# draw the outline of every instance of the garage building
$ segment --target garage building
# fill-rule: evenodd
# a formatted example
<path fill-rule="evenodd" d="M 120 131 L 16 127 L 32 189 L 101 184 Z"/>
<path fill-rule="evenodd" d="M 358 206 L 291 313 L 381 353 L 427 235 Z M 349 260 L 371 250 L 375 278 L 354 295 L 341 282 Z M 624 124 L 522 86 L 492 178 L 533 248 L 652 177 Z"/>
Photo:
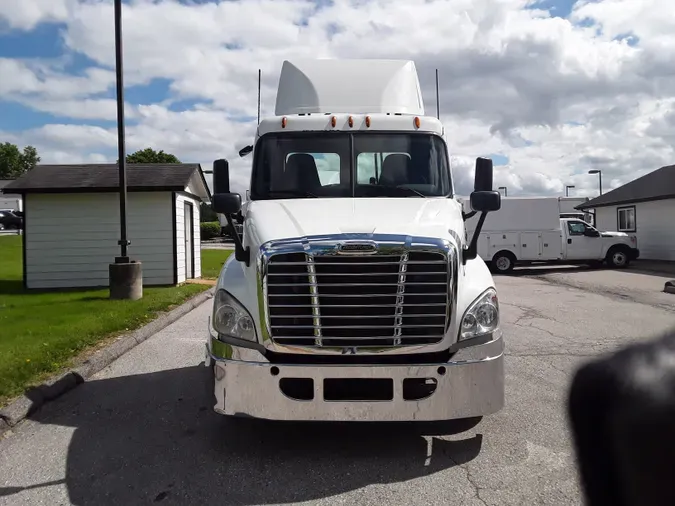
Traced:
<path fill-rule="evenodd" d="M 675 165 L 663 167 L 576 207 L 581 210 L 593 210 L 595 214 L 595 226 L 601 230 L 616 230 L 636 236 L 641 260 L 675 261 Z"/>
<path fill-rule="evenodd" d="M 118 168 L 116 164 L 88 164 L 84 165 L 40 165 L 6 186 L 2 192 L 22 195 L 23 200 L 25 232 L 23 236 L 24 287 L 30 288 L 108 287 L 108 267 L 119 254 L 120 223 L 118 183 Z M 127 208 L 127 234 L 130 241 L 129 256 L 142 264 L 144 286 L 178 284 L 189 278 L 201 278 L 200 260 L 200 202 L 210 201 L 210 193 L 199 164 L 129 164 L 127 168 L 128 195 Z"/>

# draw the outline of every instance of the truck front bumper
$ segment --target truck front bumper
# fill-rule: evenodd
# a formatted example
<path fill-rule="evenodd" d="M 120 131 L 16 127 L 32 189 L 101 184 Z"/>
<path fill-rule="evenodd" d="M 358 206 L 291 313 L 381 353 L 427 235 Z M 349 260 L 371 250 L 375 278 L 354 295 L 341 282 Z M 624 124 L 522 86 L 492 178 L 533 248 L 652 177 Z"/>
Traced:
<path fill-rule="evenodd" d="M 216 404 L 214 408 L 219 414 L 275 420 L 294 421 L 437 421 L 488 415 L 499 411 L 504 405 L 504 368 L 503 363 L 504 341 L 499 330 L 486 343 L 459 349 L 447 363 L 390 365 L 336 365 L 280 364 L 267 362 L 261 354 L 261 361 L 246 361 L 223 357 L 215 355 L 208 345 L 206 364 L 214 367 Z"/>

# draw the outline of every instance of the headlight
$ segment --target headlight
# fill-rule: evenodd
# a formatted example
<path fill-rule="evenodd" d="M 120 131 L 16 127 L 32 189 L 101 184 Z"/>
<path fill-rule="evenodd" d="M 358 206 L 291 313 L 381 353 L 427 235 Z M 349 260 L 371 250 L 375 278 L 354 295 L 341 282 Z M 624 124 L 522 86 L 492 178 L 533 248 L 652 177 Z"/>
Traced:
<path fill-rule="evenodd" d="M 223 290 L 218 290 L 214 298 L 213 320 L 213 328 L 220 334 L 229 337 L 256 342 L 257 338 L 253 320 L 247 310 L 233 297 L 227 292 Z"/>
<path fill-rule="evenodd" d="M 462 321 L 459 340 L 463 340 L 473 338 L 493 332 L 499 327 L 499 309 L 497 293 L 495 289 L 490 288 L 471 304 L 465 313 Z"/>

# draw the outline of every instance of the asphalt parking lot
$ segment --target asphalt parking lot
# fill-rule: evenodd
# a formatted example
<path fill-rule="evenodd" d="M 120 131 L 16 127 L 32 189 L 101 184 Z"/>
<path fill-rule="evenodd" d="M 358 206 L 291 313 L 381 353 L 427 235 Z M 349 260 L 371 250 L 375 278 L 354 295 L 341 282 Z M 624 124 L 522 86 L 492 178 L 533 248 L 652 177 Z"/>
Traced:
<path fill-rule="evenodd" d="M 247 421 L 227 422 L 212 412 L 203 361 L 204 326 L 211 306 L 208 302 L 128 353 L 95 378 L 44 409 L 0 442 L 0 504 L 15 505 L 193 504 L 206 502 L 233 505 L 276 504 L 352 504 L 573 505 L 581 505 L 564 409 L 566 391 L 572 372 L 581 361 L 636 340 L 646 339 L 675 325 L 675 295 L 660 293 L 668 277 L 624 271 L 537 268 L 519 270 L 511 276 L 497 277 L 507 349 L 506 367 L 507 407 L 469 430 L 454 424 L 367 426 L 280 424 Z"/>

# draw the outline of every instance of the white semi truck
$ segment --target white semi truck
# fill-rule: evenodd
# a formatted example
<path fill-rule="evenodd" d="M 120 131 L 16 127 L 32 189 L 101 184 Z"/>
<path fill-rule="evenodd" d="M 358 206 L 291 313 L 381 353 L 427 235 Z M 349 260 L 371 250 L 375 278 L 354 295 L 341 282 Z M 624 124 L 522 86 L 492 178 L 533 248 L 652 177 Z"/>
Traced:
<path fill-rule="evenodd" d="M 417 72 L 412 61 L 350 60 L 308 60 L 283 64 L 277 93 L 275 116 L 261 120 L 252 146 L 239 153 L 252 153 L 252 170 L 241 239 L 235 236 L 235 252 L 223 266 L 217 282 L 206 346 L 206 365 L 212 372 L 216 412 L 224 415 L 279 420 L 326 421 L 430 421 L 481 417 L 499 411 L 504 405 L 503 341 L 498 298 L 493 279 L 483 260 L 477 256 L 475 240 L 467 242 L 461 203 L 456 201 L 443 125 L 438 119 L 425 115 Z M 483 217 L 500 208 L 500 194 L 492 190 L 492 161 L 478 157 L 471 208 Z M 230 192 L 227 160 L 215 160 L 213 209 L 230 219 L 241 211 L 241 196 Z"/>
<path fill-rule="evenodd" d="M 535 263 L 600 264 L 604 263 L 613 268 L 623 268 L 639 256 L 636 237 L 622 232 L 610 231 L 599 231 L 585 221 L 582 217 L 574 218 L 566 217 L 560 206 L 560 197 L 506 197 L 501 200 L 500 211 L 490 214 L 481 226 L 477 246 L 479 255 L 495 271 L 501 273 L 511 272 L 515 265 L 525 265 Z M 478 227 L 479 216 L 471 216 L 466 223 L 467 234 L 472 234 Z M 466 199 L 462 199 L 466 213 L 470 212 Z"/>

